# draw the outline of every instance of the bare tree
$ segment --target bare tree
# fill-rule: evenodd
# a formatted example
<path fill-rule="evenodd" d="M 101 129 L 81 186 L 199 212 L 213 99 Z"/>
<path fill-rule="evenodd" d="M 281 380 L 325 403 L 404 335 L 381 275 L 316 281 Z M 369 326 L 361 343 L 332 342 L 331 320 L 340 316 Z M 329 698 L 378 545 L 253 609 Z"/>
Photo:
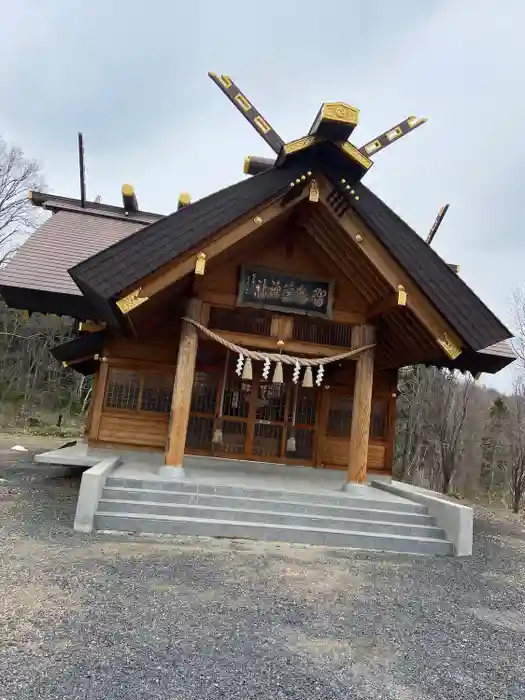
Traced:
<path fill-rule="evenodd" d="M 489 409 L 488 416 L 483 433 L 481 442 L 482 452 L 482 467 L 480 475 L 480 487 L 486 494 L 490 503 L 496 497 L 502 497 L 505 491 L 506 483 L 506 477 L 509 459 L 511 439 L 510 433 L 511 415 L 508 403 L 502 396 L 497 396 L 493 401 Z"/>
<path fill-rule="evenodd" d="M 509 500 L 509 504 L 514 513 L 518 513 L 525 494 L 525 385 L 523 380 L 517 382 L 515 394 L 510 401 L 510 429 L 509 452 L 507 466 L 507 480 Z"/>
<path fill-rule="evenodd" d="M 440 372 L 436 377 L 434 384 L 434 393 L 435 399 L 432 403 L 433 409 L 431 417 L 430 434 L 434 442 L 435 469 L 442 477 L 441 489 L 444 494 L 448 493 L 464 450 L 464 431 L 468 408 L 472 393 L 473 380 L 470 375 L 460 379 L 456 373 Z"/>
<path fill-rule="evenodd" d="M 399 380 L 399 393 L 397 411 L 397 432 L 398 440 L 396 460 L 396 475 L 403 481 L 413 481 L 414 475 L 426 460 L 429 446 L 425 430 L 428 421 L 427 414 L 429 407 L 430 388 L 432 381 L 432 372 L 424 366 L 405 367 L 400 373 Z"/>
<path fill-rule="evenodd" d="M 37 214 L 35 208 L 31 204 L 27 196 L 30 189 L 41 189 L 45 187 L 41 173 L 39 164 L 34 160 L 27 159 L 20 148 L 9 146 L 0 136 L 0 265 L 6 261 L 13 253 L 26 235 L 34 229 L 37 219 Z"/>
<path fill-rule="evenodd" d="M 481 463 L 481 440 L 488 402 L 483 396 L 483 390 L 478 390 L 480 400 L 473 403 L 472 398 L 476 393 L 476 387 L 470 375 L 463 378 L 457 373 L 430 367 L 417 366 L 404 369 L 400 374 L 398 408 L 396 464 L 395 469 L 398 478 L 447 493 L 451 490 L 452 483 L 461 468 L 461 478 L 457 480 L 465 490 L 476 491 L 471 482 L 478 482 Z"/>

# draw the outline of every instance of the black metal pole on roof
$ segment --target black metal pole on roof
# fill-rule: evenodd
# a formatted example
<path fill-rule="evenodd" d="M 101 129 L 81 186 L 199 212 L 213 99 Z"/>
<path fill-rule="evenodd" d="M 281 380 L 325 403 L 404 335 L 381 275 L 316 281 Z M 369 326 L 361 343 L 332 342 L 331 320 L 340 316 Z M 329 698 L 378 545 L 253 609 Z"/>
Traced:
<path fill-rule="evenodd" d="M 80 195 L 81 205 L 84 209 L 86 202 L 86 186 L 85 179 L 84 156 L 83 135 L 79 131 L 78 136 L 79 165 L 80 183 Z"/>

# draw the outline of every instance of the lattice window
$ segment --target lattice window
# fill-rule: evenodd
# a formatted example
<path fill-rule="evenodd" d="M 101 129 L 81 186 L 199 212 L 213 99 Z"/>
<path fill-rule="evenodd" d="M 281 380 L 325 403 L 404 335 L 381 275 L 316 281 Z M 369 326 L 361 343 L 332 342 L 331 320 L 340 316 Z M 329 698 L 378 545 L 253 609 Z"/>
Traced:
<path fill-rule="evenodd" d="M 211 449 L 213 430 L 214 420 L 211 416 L 210 418 L 201 416 L 190 415 L 186 439 L 186 447 L 197 450 L 209 451 Z"/>
<path fill-rule="evenodd" d="M 248 418 L 252 388 L 251 382 L 246 382 L 239 379 L 235 378 L 226 386 L 224 394 L 223 415 L 241 418 Z"/>
<path fill-rule="evenodd" d="M 219 377 L 208 372 L 196 371 L 192 391 L 191 406 L 190 410 L 195 413 L 208 414 L 213 415 L 215 412 Z"/>
<path fill-rule="evenodd" d="M 209 326 L 216 329 L 239 333 L 244 333 L 261 336 L 269 336 L 271 331 L 271 314 L 251 309 L 228 309 L 212 307 L 210 314 Z"/>
<path fill-rule="evenodd" d="M 311 388 L 307 388 L 300 386 L 297 389 L 297 399 L 295 409 L 295 424 L 299 425 L 314 426 L 316 422 L 317 406 L 317 397 L 318 391 L 315 387 Z M 292 395 L 289 406 L 289 420 L 293 420 L 294 408 L 294 396 Z"/>
<path fill-rule="evenodd" d="M 334 323 L 296 317 L 294 320 L 292 338 L 299 341 L 339 347 L 351 347 L 351 325 Z"/>
<path fill-rule="evenodd" d="M 105 402 L 105 408 L 110 409 L 164 413 L 170 413 L 174 376 L 148 372 L 140 372 L 125 369 L 109 368 Z"/>
<path fill-rule="evenodd" d="M 173 391 L 174 377 L 169 375 L 145 374 L 142 379 L 142 387 L 141 410 L 162 413 L 169 413 L 171 408 L 172 395 Z"/>
<path fill-rule="evenodd" d="M 139 401 L 140 389 L 140 382 L 141 378 L 137 372 L 111 368 L 109 372 L 105 404 L 106 408 L 130 410 L 137 410 Z"/>

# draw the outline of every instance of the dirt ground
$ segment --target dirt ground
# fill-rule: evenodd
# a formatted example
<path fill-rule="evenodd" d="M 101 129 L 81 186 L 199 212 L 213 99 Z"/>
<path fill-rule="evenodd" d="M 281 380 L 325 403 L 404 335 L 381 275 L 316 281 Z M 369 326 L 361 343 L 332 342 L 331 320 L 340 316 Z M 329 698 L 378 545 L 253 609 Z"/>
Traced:
<path fill-rule="evenodd" d="M 474 555 L 469 558 L 432 558 L 219 539 L 78 535 L 71 530 L 80 476 L 45 470 L 31 463 L 29 455 L 14 455 L 4 443 L 0 445 L 0 700 L 75 698 L 93 700 L 246 698 L 449 700 L 525 697 L 525 524 L 510 513 L 476 508 Z M 45 447 L 32 441 L 31 450 Z"/>

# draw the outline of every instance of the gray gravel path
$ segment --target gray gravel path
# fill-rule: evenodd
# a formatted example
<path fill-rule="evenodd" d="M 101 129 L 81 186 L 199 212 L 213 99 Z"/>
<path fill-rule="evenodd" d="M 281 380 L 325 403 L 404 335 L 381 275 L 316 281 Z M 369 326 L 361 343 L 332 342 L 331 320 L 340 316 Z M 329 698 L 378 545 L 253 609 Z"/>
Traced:
<path fill-rule="evenodd" d="M 477 509 L 474 557 L 463 560 L 372 554 L 263 543 L 189 538 L 173 539 L 75 535 L 71 530 L 78 479 L 33 478 L 30 472 L 6 467 L 0 476 L 8 480 L 0 483 L 0 700 L 58 699 L 125 700 L 279 699 L 481 700 L 525 697 L 525 525 L 512 516 Z"/>

